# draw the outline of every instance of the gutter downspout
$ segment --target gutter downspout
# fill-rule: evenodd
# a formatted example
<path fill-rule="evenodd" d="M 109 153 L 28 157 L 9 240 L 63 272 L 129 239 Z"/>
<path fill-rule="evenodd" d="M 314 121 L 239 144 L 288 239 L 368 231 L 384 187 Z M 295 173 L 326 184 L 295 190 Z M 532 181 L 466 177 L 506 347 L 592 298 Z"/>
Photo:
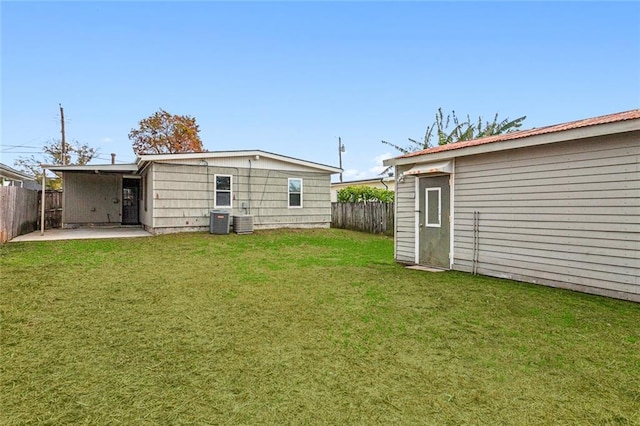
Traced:
<path fill-rule="evenodd" d="M 388 185 L 386 185 L 385 181 L 384 183 L 384 178 L 380 178 L 380 182 L 384 185 L 386 191 L 387 189 L 388 191 Z"/>

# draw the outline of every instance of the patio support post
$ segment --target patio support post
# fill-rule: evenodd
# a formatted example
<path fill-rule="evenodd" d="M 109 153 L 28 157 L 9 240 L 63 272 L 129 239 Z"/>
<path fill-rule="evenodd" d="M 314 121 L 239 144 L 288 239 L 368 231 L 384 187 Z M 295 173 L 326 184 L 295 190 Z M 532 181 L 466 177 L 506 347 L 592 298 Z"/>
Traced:
<path fill-rule="evenodd" d="M 43 166 L 42 182 L 42 186 L 41 191 L 42 192 L 41 199 L 41 231 L 40 235 L 44 235 L 45 225 L 45 203 L 46 181 L 46 170 Z"/>

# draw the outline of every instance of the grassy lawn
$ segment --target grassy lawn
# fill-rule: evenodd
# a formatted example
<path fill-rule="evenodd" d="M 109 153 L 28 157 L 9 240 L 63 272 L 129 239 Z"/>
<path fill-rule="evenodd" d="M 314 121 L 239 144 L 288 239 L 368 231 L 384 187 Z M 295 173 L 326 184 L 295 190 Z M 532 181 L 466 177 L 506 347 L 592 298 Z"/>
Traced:
<path fill-rule="evenodd" d="M 408 270 L 393 262 L 393 241 L 388 238 L 338 230 L 262 231 L 251 235 L 178 234 L 152 238 L 4 244 L 0 249 L 1 299 L 0 424 L 589 424 L 640 425 L 640 305 L 538 286 L 453 272 L 431 273 Z"/>

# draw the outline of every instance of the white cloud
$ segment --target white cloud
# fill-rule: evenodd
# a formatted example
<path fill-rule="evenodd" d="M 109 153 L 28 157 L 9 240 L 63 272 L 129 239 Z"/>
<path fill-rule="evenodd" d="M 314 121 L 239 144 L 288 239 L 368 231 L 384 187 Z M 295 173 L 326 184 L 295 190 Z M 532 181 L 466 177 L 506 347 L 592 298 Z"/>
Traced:
<path fill-rule="evenodd" d="M 109 143 L 112 142 L 112 138 L 108 137 L 103 137 L 105 138 L 102 138 L 101 142 L 105 143 Z"/>
<path fill-rule="evenodd" d="M 387 167 L 382 165 L 378 166 L 375 166 L 371 168 L 368 170 L 369 174 L 373 174 L 377 177 L 384 171 L 388 168 Z"/>
<path fill-rule="evenodd" d="M 369 177 L 369 173 L 365 171 L 361 171 L 356 169 L 348 169 L 343 171 L 343 179 L 348 180 L 356 180 L 365 179 Z"/>
<path fill-rule="evenodd" d="M 355 169 L 345 169 L 343 173 L 343 179 L 346 181 L 360 180 L 367 179 L 380 178 L 384 176 L 379 175 L 388 168 L 382 164 L 385 159 L 394 157 L 394 155 L 388 152 L 381 154 L 377 155 L 371 159 L 369 163 L 373 163 L 374 165 L 369 167 L 365 170 Z"/>
<path fill-rule="evenodd" d="M 387 159 L 395 157 L 394 156 L 394 155 L 388 152 L 384 153 L 377 156 L 373 158 L 375 159 L 373 160 L 376 164 L 381 166 L 383 161 Z"/>
<path fill-rule="evenodd" d="M 376 165 L 368 169 L 368 172 L 376 175 L 376 177 L 377 177 L 387 169 L 387 166 L 382 165 L 384 160 L 394 157 L 392 153 L 386 152 L 386 153 L 378 155 L 374 157 L 373 161 Z"/>

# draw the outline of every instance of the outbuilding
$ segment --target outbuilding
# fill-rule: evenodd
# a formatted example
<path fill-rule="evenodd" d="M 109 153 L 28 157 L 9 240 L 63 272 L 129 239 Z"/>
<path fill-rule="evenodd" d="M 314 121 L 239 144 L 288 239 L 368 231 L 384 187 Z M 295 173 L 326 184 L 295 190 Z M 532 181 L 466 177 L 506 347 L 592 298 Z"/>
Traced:
<path fill-rule="evenodd" d="M 397 262 L 464 271 L 569 289 L 640 302 L 640 109 L 593 118 L 430 148 L 385 161 L 385 165 L 394 165 L 396 178 L 395 257 Z"/>

